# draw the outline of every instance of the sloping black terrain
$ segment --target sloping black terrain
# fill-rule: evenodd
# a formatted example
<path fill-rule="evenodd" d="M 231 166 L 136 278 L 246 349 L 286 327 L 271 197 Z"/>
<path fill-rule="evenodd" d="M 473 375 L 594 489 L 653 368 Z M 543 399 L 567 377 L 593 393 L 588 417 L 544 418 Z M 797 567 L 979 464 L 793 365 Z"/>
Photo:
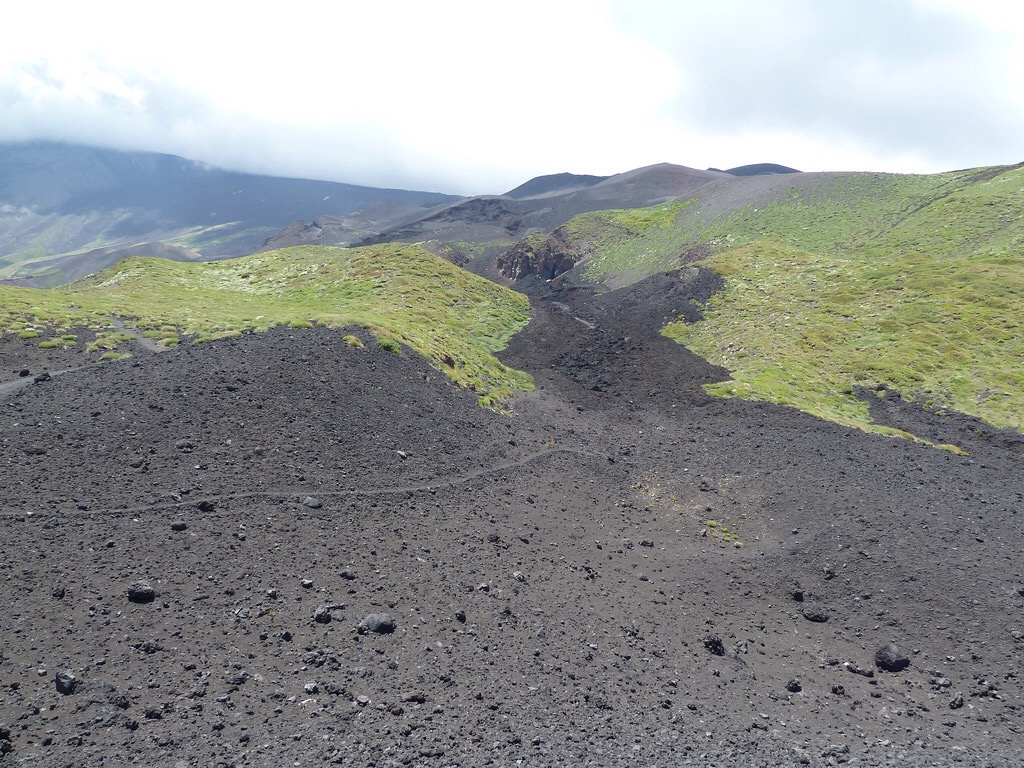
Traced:
<path fill-rule="evenodd" d="M 707 398 L 700 385 L 722 374 L 650 329 L 661 316 L 696 313 L 691 301 L 715 289 L 713 277 L 688 269 L 610 295 L 534 283 L 535 320 L 502 357 L 536 376 L 537 390 L 514 401 L 512 417 L 487 412 L 414 355 L 348 347 L 329 330 L 276 331 L 162 352 L 2 388 L 0 565 L 0 747 L 5 765 L 351 766 L 615 765 L 1021 765 L 1022 533 L 1024 458 L 1012 441 L 963 430 L 968 457 L 852 431 L 782 407 Z M 0 362 L 6 375 L 42 361 L 22 356 L 22 342 L 5 340 Z M 916 418 L 896 400 L 886 404 L 896 418 Z"/>

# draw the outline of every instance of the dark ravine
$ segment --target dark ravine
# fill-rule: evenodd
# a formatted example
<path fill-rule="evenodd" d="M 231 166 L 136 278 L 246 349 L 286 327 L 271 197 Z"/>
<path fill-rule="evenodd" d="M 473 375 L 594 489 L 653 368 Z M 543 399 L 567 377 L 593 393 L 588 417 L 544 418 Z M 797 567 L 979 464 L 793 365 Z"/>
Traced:
<path fill-rule="evenodd" d="M 0 744 L 2 765 L 477 766 L 1021 765 L 1022 529 L 1024 458 L 1011 439 L 972 441 L 969 457 L 843 428 L 786 408 L 707 397 L 701 385 L 725 374 L 651 330 L 662 317 L 691 314 L 715 284 L 695 268 L 606 294 L 540 281 L 519 284 L 533 296 L 534 320 L 503 354 L 505 362 L 533 373 L 538 389 L 512 402 L 512 417 L 485 411 L 414 354 L 345 346 L 341 330 L 282 330 L 133 357 L 1 393 L 0 562 Z M 2 340 L 4 376 L 20 367 L 21 342 Z"/>

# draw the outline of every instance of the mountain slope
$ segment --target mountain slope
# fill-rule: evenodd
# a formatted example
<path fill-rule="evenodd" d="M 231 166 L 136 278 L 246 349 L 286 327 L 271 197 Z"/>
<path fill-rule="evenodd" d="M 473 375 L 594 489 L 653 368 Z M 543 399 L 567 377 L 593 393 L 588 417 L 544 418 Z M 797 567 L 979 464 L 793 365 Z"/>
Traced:
<path fill-rule="evenodd" d="M 53 260 L 57 257 L 97 248 L 121 248 L 143 242 L 164 241 L 197 251 L 205 258 L 242 255 L 257 250 L 266 238 L 297 219 L 311 219 L 319 215 L 347 215 L 384 200 L 402 206 L 393 221 L 438 204 L 455 200 L 455 195 L 372 188 L 338 183 L 259 176 L 221 170 L 173 156 L 134 152 L 124 152 L 42 142 L 0 145 L 0 277 L 25 277 L 39 270 L 48 285 L 63 282 L 82 271 Z M 50 264 L 36 268 L 36 260 L 48 260 Z"/>
<path fill-rule="evenodd" d="M 1024 167 L 1012 166 L 921 176 L 878 174 L 791 174 L 709 182 L 691 198 L 649 209 L 590 213 L 572 220 L 548 236 L 524 239 L 498 260 L 503 273 L 516 279 L 531 274 L 621 287 L 656 272 L 694 263 L 709 267 L 725 278 L 725 290 L 709 300 L 702 323 L 671 323 L 665 331 L 731 372 L 732 380 L 710 386 L 711 391 L 792 405 L 841 423 L 876 429 L 869 392 L 896 392 L 936 410 L 953 409 L 1001 426 L 1024 427 L 1024 398 L 1020 384 L 1024 347 L 1019 319 L 1024 311 L 1024 216 Z"/>
<path fill-rule="evenodd" d="M 367 243 L 406 241 L 476 246 L 462 249 L 470 251 L 469 268 L 488 275 L 492 270 L 494 257 L 525 235 L 549 231 L 581 213 L 616 208 L 637 208 L 680 197 L 688 196 L 718 180 L 734 178 L 722 172 L 702 171 L 682 166 L 663 163 L 633 170 L 608 177 L 579 177 L 566 174 L 538 177 L 513 190 L 516 195 L 473 197 L 444 207 L 421 218 L 383 232 L 368 239 Z"/>
<path fill-rule="evenodd" d="M 606 180 L 606 176 L 581 175 L 569 173 L 561 173 L 536 177 L 505 193 L 505 197 L 516 199 L 534 198 L 572 192 L 589 187 Z"/>
<path fill-rule="evenodd" d="M 773 163 L 755 163 L 726 169 L 725 172 L 735 176 L 748 176 L 793 173 L 800 173 L 797 169 Z M 711 170 L 719 170 L 717 169 L 708 169 Z"/>

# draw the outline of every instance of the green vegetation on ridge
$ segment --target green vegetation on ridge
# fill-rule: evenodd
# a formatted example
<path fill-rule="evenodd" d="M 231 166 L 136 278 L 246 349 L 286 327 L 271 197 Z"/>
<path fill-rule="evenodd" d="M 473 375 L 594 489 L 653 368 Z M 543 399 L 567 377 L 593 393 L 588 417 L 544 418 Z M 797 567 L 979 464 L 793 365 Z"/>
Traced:
<path fill-rule="evenodd" d="M 910 231 L 927 229 L 921 209 L 968 184 L 977 172 L 962 171 L 930 175 L 907 175 L 872 173 L 829 174 L 816 183 L 801 188 L 792 184 L 736 210 L 718 211 L 696 199 L 666 203 L 647 209 L 596 212 L 577 217 L 562 227 L 573 247 L 584 256 L 583 273 L 586 278 L 615 287 L 628 284 L 653 273 L 677 267 L 682 254 L 700 245 L 708 252 L 719 252 L 760 240 L 783 244 L 822 254 L 842 254 L 869 248 L 910 219 Z"/>
<path fill-rule="evenodd" d="M 708 387 L 714 394 L 735 395 L 789 405 L 849 426 L 872 428 L 866 403 L 855 395 L 854 387 L 888 386 L 934 409 L 950 408 L 979 417 L 997 426 L 1024 426 L 1024 262 L 999 255 L 958 259 L 913 255 L 884 259 L 827 259 L 793 248 L 760 242 L 722 253 L 706 263 L 726 278 L 727 290 L 713 297 L 700 324 L 671 323 L 664 332 L 730 372 L 733 380 Z"/>
<path fill-rule="evenodd" d="M 533 385 L 528 375 L 505 366 L 492 356 L 530 319 L 527 298 L 461 269 L 415 245 L 389 244 L 352 249 L 312 246 L 283 249 L 225 261 L 194 263 L 145 258 L 132 258 L 70 285 L 47 290 L 0 287 L 0 329 L 9 332 L 61 331 L 80 326 L 108 329 L 112 317 L 126 320 L 149 337 L 176 341 L 179 333 L 204 341 L 284 325 L 304 328 L 314 323 L 334 327 L 356 324 L 370 329 L 389 349 L 399 341 L 431 361 L 457 383 L 477 391 L 483 405 L 493 405 Z"/>
<path fill-rule="evenodd" d="M 874 431 L 893 432 L 873 424 L 857 388 L 889 387 L 932 409 L 953 409 L 1001 426 L 1024 427 L 1024 175 L 1024 167 L 927 175 L 861 174 L 830 175 L 716 217 L 700 203 L 682 206 L 670 225 L 660 221 L 629 235 L 613 238 L 593 221 L 613 219 L 616 212 L 577 218 L 567 226 L 574 242 L 582 242 L 590 229 L 597 243 L 582 266 L 584 276 L 614 287 L 678 265 L 683 254 L 708 256 L 703 262 L 725 278 L 726 289 L 711 299 L 702 323 L 671 323 L 664 332 L 730 372 L 733 380 L 708 388 L 714 393 L 790 405 L 840 423 Z"/>
<path fill-rule="evenodd" d="M 676 200 L 645 208 L 591 212 L 575 217 L 560 228 L 561 233 L 576 251 L 587 257 L 584 274 L 587 279 L 612 285 L 624 285 L 662 269 L 666 254 L 672 253 L 677 255 L 686 237 L 674 226 L 682 210 L 695 201 Z"/>

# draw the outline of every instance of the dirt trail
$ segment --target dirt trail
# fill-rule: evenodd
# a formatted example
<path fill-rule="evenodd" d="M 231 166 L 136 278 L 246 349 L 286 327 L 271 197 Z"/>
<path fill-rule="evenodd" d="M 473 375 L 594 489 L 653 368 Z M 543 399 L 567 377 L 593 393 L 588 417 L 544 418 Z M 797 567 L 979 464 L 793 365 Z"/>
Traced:
<path fill-rule="evenodd" d="M 133 338 L 131 343 L 138 348 L 148 352 L 163 352 L 166 348 L 161 346 L 154 340 L 146 337 L 137 329 L 127 326 L 121 318 L 111 316 L 110 320 L 113 326 L 122 333 L 131 334 Z"/>

